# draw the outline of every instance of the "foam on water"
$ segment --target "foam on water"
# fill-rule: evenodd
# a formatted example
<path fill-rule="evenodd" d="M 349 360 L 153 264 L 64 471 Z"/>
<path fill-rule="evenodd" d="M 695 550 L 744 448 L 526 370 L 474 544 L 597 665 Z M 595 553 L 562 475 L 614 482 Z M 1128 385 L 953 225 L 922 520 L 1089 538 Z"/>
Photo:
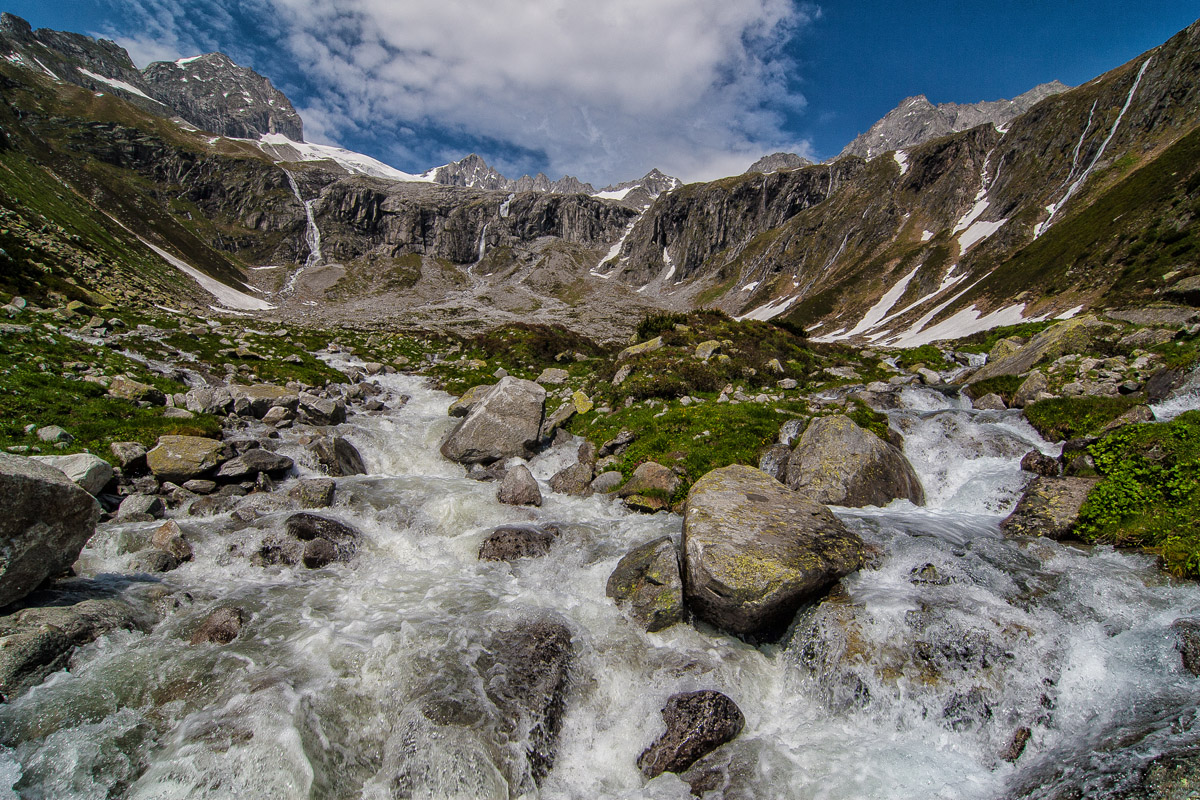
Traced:
<path fill-rule="evenodd" d="M 546 498 L 541 509 L 514 508 L 495 502 L 496 484 L 475 482 L 438 454 L 450 398 L 410 376 L 380 376 L 389 412 L 357 415 L 336 430 L 360 448 L 371 474 L 338 480 L 336 505 L 325 512 L 363 531 L 355 560 L 317 570 L 253 566 L 244 555 L 289 515 L 277 510 L 245 525 L 224 517 L 179 519 L 197 558 L 163 577 L 126 577 L 132 553 L 152 533 L 153 522 L 103 526 L 79 563 L 83 576 L 137 604 L 175 607 L 151 633 L 113 633 L 77 651 L 70 668 L 0 708 L 0 798 L 395 798 L 688 798 L 689 786 L 671 773 L 644 783 L 636 757 L 663 729 L 658 712 L 672 692 L 715 688 L 734 698 L 747 718 L 746 731 L 714 760 L 722 780 L 756 798 L 1000 798 L 1034 785 L 1057 786 L 1095 750 L 1111 753 L 1111 772 L 1125 774 L 1165 747 L 1188 739 L 1177 723 L 1194 707 L 1194 679 L 1183 673 L 1168 627 L 1178 617 L 1200 613 L 1200 591 L 1163 580 L 1148 558 L 1042 541 L 1024 544 L 1002 539 L 997 526 L 1025 480 L 1015 463 L 1028 449 L 1054 450 L 1012 414 L 968 411 L 956 399 L 914 388 L 892 415 L 931 501 L 924 509 L 907 504 L 837 512 L 879 554 L 829 602 L 801 611 L 790 635 L 777 645 L 753 647 L 701 624 L 644 633 L 605 596 L 605 582 L 619 559 L 635 545 L 682 530 L 678 515 L 633 515 L 605 497 L 578 498 L 550 493 L 546 480 L 574 457 L 570 441 L 529 462 Z M 513 731 L 489 696 L 478 666 L 496 632 L 546 614 L 562 620 L 572 632 L 575 661 L 555 765 L 538 790 L 523 759 L 529 731 Z M 547 557 L 508 564 L 477 560 L 478 543 L 497 524 L 554 520 L 564 531 Z M 214 607 L 237 604 L 250 614 L 243 634 L 225 646 L 186 644 L 192 630 Z M 1020 725 L 1033 731 L 1026 753 L 1015 766 L 998 758 Z M 423 710 L 430 701 L 452 711 L 459 724 L 433 724 Z M 299 434 L 285 432 L 281 452 L 304 453 Z"/>

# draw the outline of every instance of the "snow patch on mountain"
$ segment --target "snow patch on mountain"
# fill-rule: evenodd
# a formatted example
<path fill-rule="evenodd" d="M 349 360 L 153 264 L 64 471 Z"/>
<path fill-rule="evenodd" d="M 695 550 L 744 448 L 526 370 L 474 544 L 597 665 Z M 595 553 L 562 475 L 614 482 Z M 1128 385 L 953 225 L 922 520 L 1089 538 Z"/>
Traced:
<path fill-rule="evenodd" d="M 112 87 L 154 102 L 158 102 L 141 90 L 127 82 L 107 77 L 93 72 L 81 67 L 77 70 L 82 74 L 92 79 L 108 85 Z"/>
<path fill-rule="evenodd" d="M 277 163 L 332 161 L 350 173 L 402 182 L 417 182 L 432 183 L 434 179 L 427 174 L 418 176 L 401 171 L 369 156 L 333 146 L 294 141 L 281 134 L 265 134 L 258 140 L 240 140 L 252 142 Z"/>

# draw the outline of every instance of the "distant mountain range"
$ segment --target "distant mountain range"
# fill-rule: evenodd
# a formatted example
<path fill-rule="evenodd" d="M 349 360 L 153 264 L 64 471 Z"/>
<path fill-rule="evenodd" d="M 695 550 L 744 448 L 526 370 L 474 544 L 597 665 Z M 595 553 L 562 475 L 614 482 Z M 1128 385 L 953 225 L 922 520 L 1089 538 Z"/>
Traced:
<path fill-rule="evenodd" d="M 605 338 L 622 338 L 647 311 L 706 307 L 807 329 L 813 338 L 910 345 L 1003 324 L 1195 298 L 1200 263 L 1200 22 L 1136 59 L 1074 89 L 1047 83 L 1011 101 L 933 106 L 924 97 L 908 98 L 831 161 L 816 165 L 795 154 L 766 155 L 742 175 L 689 186 L 659 172 L 599 190 L 574 178 L 504 177 L 476 154 L 415 176 L 345 149 L 304 142 L 300 116 L 268 80 L 216 53 L 137 69 L 118 45 L 75 34 L 38 30 L 5 13 L 0 30 L 0 291 L 201 307 L 344 324 L 429 326 L 472 331 L 505 321 L 550 320 Z"/>

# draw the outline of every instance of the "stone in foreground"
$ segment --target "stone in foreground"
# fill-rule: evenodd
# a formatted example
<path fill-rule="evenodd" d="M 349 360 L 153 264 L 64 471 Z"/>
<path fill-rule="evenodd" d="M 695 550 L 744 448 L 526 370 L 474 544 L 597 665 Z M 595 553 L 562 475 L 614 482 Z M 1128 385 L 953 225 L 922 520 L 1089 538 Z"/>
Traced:
<path fill-rule="evenodd" d="M 473 407 L 471 411 L 446 439 L 441 446 L 441 453 L 449 460 L 467 464 L 476 463 L 488 463 L 512 457 L 528 457 L 538 442 L 542 423 L 546 393 L 544 388 L 534 382 L 506 376 Z"/>
<path fill-rule="evenodd" d="M 620 560 L 607 582 L 606 595 L 628 609 L 630 616 L 649 632 L 656 632 L 682 621 L 684 614 L 682 577 L 680 571 L 678 550 L 671 537 L 662 537 L 636 548 Z"/>
<path fill-rule="evenodd" d="M 787 488 L 758 469 L 737 465 L 708 472 L 693 486 L 686 501 L 683 532 L 685 603 L 696 616 L 719 628 L 738 635 L 771 636 L 784 629 L 802 603 L 817 598 L 842 577 L 860 568 L 864 559 L 864 546 L 860 538 L 846 528 L 825 506 Z"/>
<path fill-rule="evenodd" d="M 1098 483 L 1098 479 L 1086 477 L 1039 477 L 1030 483 L 1013 512 L 1001 524 L 1001 528 L 1008 537 L 1041 536 L 1057 540 L 1070 536 L 1078 522 L 1080 511 L 1091 489 Z"/>
<path fill-rule="evenodd" d="M 668 729 L 638 757 L 637 766 L 647 778 L 653 778 L 665 772 L 680 773 L 704 756 L 733 739 L 741 732 L 745 724 L 744 716 L 735 703 L 722 693 L 710 690 L 673 694 L 661 712 Z"/>
<path fill-rule="evenodd" d="M 818 503 L 854 507 L 883 506 L 898 498 L 907 499 L 917 505 L 924 505 L 924 493 L 918 477 L 910 464 L 899 449 L 859 426 L 847 416 L 835 415 L 814 420 L 803 434 L 787 465 L 787 486 L 806 493 Z"/>
<path fill-rule="evenodd" d="M 25 597 L 45 580 L 62 574 L 74 563 L 83 547 L 94 532 L 101 510 L 95 499 L 58 469 L 28 458 L 0 453 L 0 494 L 4 499 L 5 513 L 0 514 L 0 607 Z"/>
<path fill-rule="evenodd" d="M 180 484 L 193 478 L 201 477 L 212 470 L 225 460 L 223 455 L 224 447 L 223 443 L 214 439 L 202 437 L 168 435 L 159 437 L 157 446 L 147 453 L 147 464 L 152 473 L 160 480 Z"/>

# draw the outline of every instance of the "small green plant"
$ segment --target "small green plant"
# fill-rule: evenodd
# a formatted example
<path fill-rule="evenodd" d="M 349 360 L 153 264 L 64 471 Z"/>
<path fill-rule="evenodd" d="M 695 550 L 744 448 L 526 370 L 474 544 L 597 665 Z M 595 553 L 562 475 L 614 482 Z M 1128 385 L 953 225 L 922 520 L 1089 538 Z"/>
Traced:
<path fill-rule="evenodd" d="M 870 408 L 865 402 L 858 398 L 852 398 L 852 408 L 847 409 L 846 415 L 858 425 L 874 434 L 884 441 L 889 441 L 888 435 L 889 427 L 887 416 Z"/>
<path fill-rule="evenodd" d="M 1007 405 L 1011 405 L 1017 392 L 1025 379 L 1016 375 L 1003 375 L 987 379 L 968 385 L 965 390 L 969 397 L 974 400 L 993 393 L 1002 397 Z"/>
<path fill-rule="evenodd" d="M 1200 532 L 1195 523 L 1200 516 L 1200 413 L 1192 410 L 1167 423 L 1129 426 L 1111 434 L 1089 448 L 1102 479 L 1089 495 L 1082 509 L 1077 533 L 1086 541 L 1143 548 L 1162 557 L 1166 569 L 1177 576 L 1200 577 Z"/>
<path fill-rule="evenodd" d="M 1044 438 L 1053 441 L 1060 441 L 1097 435 L 1106 425 L 1119 417 L 1140 401 L 1129 397 L 1107 397 L 1085 396 L 1083 397 L 1057 398 L 1040 401 L 1027 406 L 1024 410 L 1025 417 Z"/>

